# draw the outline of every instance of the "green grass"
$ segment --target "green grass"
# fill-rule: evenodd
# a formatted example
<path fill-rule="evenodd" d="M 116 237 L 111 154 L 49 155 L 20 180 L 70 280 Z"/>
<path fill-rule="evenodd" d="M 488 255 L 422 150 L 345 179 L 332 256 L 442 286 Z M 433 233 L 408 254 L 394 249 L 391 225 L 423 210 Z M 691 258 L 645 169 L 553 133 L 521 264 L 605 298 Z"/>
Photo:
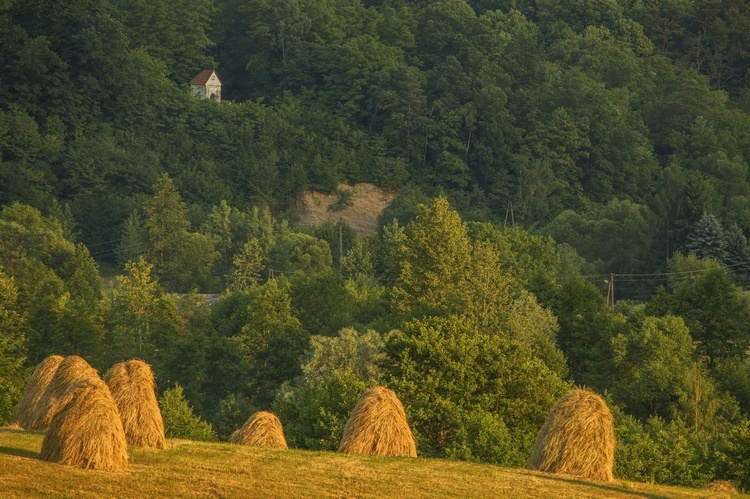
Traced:
<path fill-rule="evenodd" d="M 569 477 L 467 462 L 435 459 L 384 458 L 295 450 L 278 450 L 221 443 L 203 443 L 180 440 L 168 440 L 168 449 L 162 451 L 129 447 L 130 465 L 126 471 L 118 472 L 89 471 L 52 464 L 37 459 L 44 433 L 0 428 L 0 497 L 33 497 L 37 496 L 72 497 L 307 497 L 525 497 L 581 498 L 592 497 L 712 497 L 703 490 L 617 481 L 612 483 L 589 482 Z"/>

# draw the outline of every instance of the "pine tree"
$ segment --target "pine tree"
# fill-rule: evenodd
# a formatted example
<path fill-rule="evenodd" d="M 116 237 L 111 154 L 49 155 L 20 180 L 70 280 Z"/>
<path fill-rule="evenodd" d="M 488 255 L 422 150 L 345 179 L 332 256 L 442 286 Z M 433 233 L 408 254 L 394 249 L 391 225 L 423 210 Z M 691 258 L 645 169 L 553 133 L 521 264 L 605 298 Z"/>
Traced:
<path fill-rule="evenodd" d="M 165 172 L 154 185 L 154 195 L 144 208 L 146 215 L 145 225 L 148 233 L 148 249 L 146 253 L 147 259 L 154 264 L 154 273 L 168 290 L 186 292 L 196 288 L 211 287 L 210 270 L 218 255 L 211 237 L 202 234 L 189 232 L 190 223 L 187 217 L 186 205 L 169 176 Z"/>
<path fill-rule="evenodd" d="M 154 197 L 145 205 L 146 219 L 145 223 L 148 233 L 150 247 L 148 253 L 149 260 L 154 262 L 156 272 L 161 275 L 166 274 L 174 264 L 175 257 L 186 238 L 190 224 L 187 218 L 187 212 L 186 205 L 168 174 L 164 173 L 157 181 L 154 187 Z"/>
<path fill-rule="evenodd" d="M 726 241 L 724 235 L 724 231 L 719 221 L 715 216 L 708 214 L 704 214 L 698 222 L 696 223 L 688 237 L 687 246 L 687 250 L 702 259 L 712 259 L 721 262 L 725 261 L 726 253 Z"/>
<path fill-rule="evenodd" d="M 137 211 L 134 211 L 125 221 L 123 225 L 121 239 L 117 251 L 118 261 L 123 265 L 128 262 L 136 260 L 144 254 L 148 246 L 148 240 L 146 230 L 141 217 Z"/>
<path fill-rule="evenodd" d="M 725 263 L 735 272 L 739 272 L 744 273 L 748 267 L 742 265 L 750 262 L 750 249 L 747 238 L 741 228 L 734 222 L 725 233 L 726 250 Z"/>

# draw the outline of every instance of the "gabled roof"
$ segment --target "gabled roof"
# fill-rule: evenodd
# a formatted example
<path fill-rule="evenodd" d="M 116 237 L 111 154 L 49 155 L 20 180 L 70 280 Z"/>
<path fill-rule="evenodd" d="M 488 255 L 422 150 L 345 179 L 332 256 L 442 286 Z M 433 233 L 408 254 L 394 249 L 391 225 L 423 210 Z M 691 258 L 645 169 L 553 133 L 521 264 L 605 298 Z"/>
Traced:
<path fill-rule="evenodd" d="M 216 74 L 216 79 L 219 85 L 223 85 L 220 80 L 218 75 L 215 70 L 207 69 L 203 70 L 197 75 L 189 82 L 192 85 L 205 85 L 210 79 L 212 75 Z"/>

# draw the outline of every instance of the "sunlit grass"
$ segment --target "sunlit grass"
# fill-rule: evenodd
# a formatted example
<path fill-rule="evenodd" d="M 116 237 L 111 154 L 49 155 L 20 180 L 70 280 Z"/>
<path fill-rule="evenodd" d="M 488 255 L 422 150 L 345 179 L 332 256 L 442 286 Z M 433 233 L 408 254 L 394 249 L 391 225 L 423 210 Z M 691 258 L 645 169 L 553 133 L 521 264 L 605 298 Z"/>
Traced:
<path fill-rule="evenodd" d="M 372 457 L 296 450 L 279 450 L 219 443 L 203 443 L 171 439 L 165 451 L 129 447 L 130 463 L 128 470 L 119 472 L 86 471 L 45 462 L 37 459 L 44 433 L 0 428 L 0 497 L 59 496 L 94 497 L 174 497 L 181 496 L 266 497 L 552 497 L 556 499 L 570 497 L 711 497 L 710 493 L 695 489 L 660 486 L 628 482 L 598 483 L 516 469 L 451 460 Z"/>

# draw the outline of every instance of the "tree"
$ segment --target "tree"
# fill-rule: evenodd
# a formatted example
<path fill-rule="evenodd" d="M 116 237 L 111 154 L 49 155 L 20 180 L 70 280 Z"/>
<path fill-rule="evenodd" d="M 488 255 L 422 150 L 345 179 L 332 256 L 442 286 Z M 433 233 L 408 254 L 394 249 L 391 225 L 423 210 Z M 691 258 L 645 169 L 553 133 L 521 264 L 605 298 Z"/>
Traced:
<path fill-rule="evenodd" d="M 671 293 L 661 289 L 653 296 L 646 309 L 649 315 L 662 315 L 671 314 L 683 317 L 693 339 L 696 343 L 698 352 L 707 357 L 708 365 L 712 370 L 717 360 L 724 358 L 738 358 L 744 356 L 744 352 L 750 345 L 750 336 L 745 326 L 750 320 L 750 300 L 732 283 L 726 270 L 715 264 L 698 272 L 682 274 L 683 279 L 677 280 Z M 677 255 L 676 259 L 681 260 L 690 258 Z"/>
<path fill-rule="evenodd" d="M 307 234 L 292 231 L 282 224 L 273 250 L 270 255 L 271 267 L 286 272 L 301 271 L 310 274 L 323 272 L 332 265 L 332 257 L 329 245 L 324 241 Z"/>
<path fill-rule="evenodd" d="M 553 288 L 543 303 L 550 308 L 560 327 L 556 337 L 556 343 L 564 354 L 572 379 L 577 383 L 602 391 L 608 388 L 611 377 L 611 338 L 621 332 L 626 326 L 626 317 L 620 313 L 614 312 L 609 309 L 602 293 L 596 286 L 579 278 L 572 278 Z"/>
<path fill-rule="evenodd" d="M 179 384 L 175 384 L 172 388 L 165 390 L 159 400 L 159 404 L 164 422 L 165 436 L 168 438 L 177 438 L 201 441 L 216 441 L 217 437 L 211 425 L 194 414 L 192 409 L 183 394 L 183 389 Z"/>
<path fill-rule="evenodd" d="M 419 312 L 444 313 L 460 309 L 468 301 L 460 284 L 466 279 L 471 256 L 471 246 L 464 226 L 458 214 L 450 209 L 447 199 L 438 196 L 430 206 L 419 205 L 416 219 L 408 224 L 404 232 L 404 241 L 400 249 L 402 255 L 399 275 L 392 292 L 394 306 L 399 313 L 414 314 Z"/>
<path fill-rule="evenodd" d="M 250 405 L 257 407 L 268 407 L 273 400 L 277 391 L 284 382 L 290 381 L 301 374 L 300 361 L 309 344 L 309 334 L 303 329 L 299 320 L 293 315 L 289 281 L 284 277 L 270 280 L 263 285 L 228 297 L 228 301 L 213 312 L 217 317 L 212 321 L 219 324 L 207 356 L 209 369 L 206 389 L 207 395 L 207 404 L 224 399 L 231 395 L 245 397 Z M 220 318 L 225 313 L 231 314 L 228 318 Z"/>
<path fill-rule="evenodd" d="M 713 259 L 719 262 L 724 262 L 726 255 L 726 242 L 723 228 L 718 220 L 715 216 L 708 214 L 704 214 L 694 226 L 692 231 L 688 236 L 686 248 L 689 252 L 694 253 L 700 258 L 707 259 Z"/>
<path fill-rule="evenodd" d="M 408 322 L 400 331 L 393 331 L 387 336 L 386 347 L 388 373 L 387 382 L 401 397 L 423 453 L 430 456 L 453 456 L 510 465 L 521 465 L 526 462 L 537 432 L 553 403 L 569 386 L 536 357 L 529 346 L 507 340 L 498 335 L 482 333 L 473 319 L 451 315 L 447 317 L 429 317 Z"/>
<path fill-rule="evenodd" d="M 178 256 L 186 238 L 190 224 L 187 218 L 186 206 L 170 177 L 164 172 L 153 186 L 154 195 L 144 208 L 146 216 L 145 225 L 148 232 L 149 242 L 149 258 L 154 264 L 157 275 L 169 277 L 170 272 L 173 272 L 178 265 Z"/>
<path fill-rule="evenodd" d="M 342 328 L 336 336 L 329 336 L 315 335 L 311 336 L 311 355 L 302 365 L 302 370 L 306 384 L 311 385 L 348 372 L 352 373 L 357 379 L 367 383 L 371 383 L 379 381 L 383 375 L 381 365 L 384 358 L 384 342 L 380 334 L 371 329 L 361 334 L 351 328 Z"/>
<path fill-rule="evenodd" d="M 261 249 L 260 244 L 257 239 L 253 238 L 246 242 L 241 251 L 234 256 L 233 261 L 233 270 L 229 277 L 229 283 L 227 289 L 234 291 L 243 291 L 251 287 L 259 281 L 260 277 L 260 273 L 264 267 L 264 256 Z"/>
<path fill-rule="evenodd" d="M 114 290 L 113 301 L 113 307 L 121 307 L 122 313 L 126 315 L 119 320 L 121 327 L 131 330 L 134 334 L 126 334 L 126 337 L 132 337 L 132 343 L 128 340 L 129 345 L 120 345 L 121 348 L 125 347 L 126 351 L 121 353 L 126 357 L 131 355 L 144 358 L 144 341 L 150 341 L 149 316 L 153 311 L 153 307 L 157 299 L 158 286 L 151 276 L 153 265 L 149 263 L 141 256 L 138 261 L 125 263 L 125 269 L 126 275 L 119 275 L 115 277 L 118 287 Z M 110 345 L 115 349 L 115 345 Z"/>
<path fill-rule="evenodd" d="M 380 335 L 372 329 L 361 334 L 350 328 L 343 328 L 336 337 L 315 335 L 311 337 L 310 352 L 302 364 L 303 376 L 292 382 L 283 385 L 272 406 L 290 423 L 285 429 L 288 440 L 304 448 L 334 450 L 338 448 L 345 423 L 363 390 L 380 380 L 382 375 L 381 363 L 384 357 L 383 348 L 384 344 Z"/>
<path fill-rule="evenodd" d="M 291 291 L 293 312 L 305 329 L 312 334 L 328 336 L 333 336 L 342 328 L 351 324 L 352 318 L 353 301 L 344 279 L 338 272 L 331 268 L 321 273 L 309 276 L 298 273 L 292 279 L 293 286 Z"/>
<path fill-rule="evenodd" d="M 219 255 L 216 263 L 221 276 L 228 276 L 232 270 L 234 262 L 238 255 L 244 251 L 244 247 L 254 239 L 256 240 L 257 250 L 263 260 L 267 260 L 269 252 L 275 243 L 275 223 L 268 209 L 255 206 L 250 213 L 241 211 L 222 200 L 218 206 L 213 206 L 206 221 L 202 226 L 201 233 L 210 236 Z"/>
<path fill-rule="evenodd" d="M 689 331 L 680 317 L 667 316 L 662 318 L 648 317 L 625 332 L 612 337 L 613 360 L 615 376 L 612 382 L 615 399 L 626 404 L 628 412 L 644 420 L 649 416 L 659 416 L 663 418 L 671 418 L 677 411 L 676 402 L 679 395 L 687 388 L 685 384 L 693 368 L 693 361 L 694 348 Z"/>
<path fill-rule="evenodd" d="M 118 262 L 124 266 L 127 262 L 134 261 L 146 253 L 148 246 L 148 237 L 142 219 L 136 210 L 124 221 L 120 242 L 117 250 Z"/>
<path fill-rule="evenodd" d="M 23 333 L 25 316 L 17 312 L 17 304 L 18 292 L 13 279 L 5 274 L 0 267 L 0 424 L 9 424 L 15 407 L 23 391 L 26 375 L 26 370 L 23 365 L 25 360 L 25 339 Z"/>
<path fill-rule="evenodd" d="M 213 3 L 207 0 L 180 0 L 176 2 L 129 0 L 122 0 L 116 5 L 123 14 L 128 37 L 132 47 L 144 47 L 147 53 L 159 59 L 168 69 L 168 76 L 180 84 L 187 83 L 199 69 L 215 67 L 215 61 L 205 52 L 214 45 L 209 35 Z"/>
<path fill-rule="evenodd" d="M 202 234 L 189 232 L 190 224 L 186 215 L 186 206 L 170 177 L 165 172 L 153 186 L 154 195 L 144 208 L 146 215 L 145 225 L 148 233 L 148 245 L 147 258 L 154 263 L 154 272 L 166 289 L 186 292 L 195 287 L 211 287 L 210 273 L 213 263 L 218 256 L 214 249 L 214 245 L 210 238 Z"/>
<path fill-rule="evenodd" d="M 354 242 L 353 246 L 345 253 L 341 260 L 341 270 L 344 275 L 352 279 L 363 278 L 371 278 L 375 276 L 376 253 L 376 239 L 369 237 L 367 238 L 357 238 Z"/>
<path fill-rule="evenodd" d="M 343 255 L 344 257 L 356 243 L 357 239 L 356 233 L 347 223 L 342 220 L 334 224 L 331 220 L 327 220 L 315 229 L 314 234 L 316 238 L 326 241 L 329 245 L 332 255 L 334 255 L 333 262 L 335 266 L 341 268 Z M 341 248 L 344 254 L 339 254 L 339 242 L 341 242 Z M 341 241 L 338 239 L 341 234 Z"/>

